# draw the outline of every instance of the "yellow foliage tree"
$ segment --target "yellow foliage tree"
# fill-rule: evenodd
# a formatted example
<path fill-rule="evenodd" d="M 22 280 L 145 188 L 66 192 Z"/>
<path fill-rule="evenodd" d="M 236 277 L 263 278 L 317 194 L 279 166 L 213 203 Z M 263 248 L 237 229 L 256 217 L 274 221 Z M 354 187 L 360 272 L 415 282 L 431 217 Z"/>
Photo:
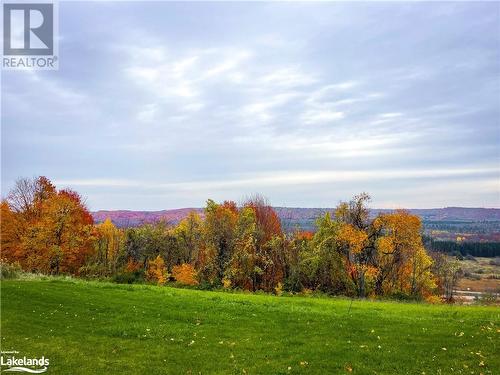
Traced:
<path fill-rule="evenodd" d="M 108 269 L 113 272 L 116 271 L 117 262 L 120 251 L 123 247 L 125 238 L 123 232 L 115 226 L 108 217 L 104 222 L 96 226 L 97 236 L 97 251 L 100 263 L 104 265 L 106 269 Z"/>
<path fill-rule="evenodd" d="M 185 218 L 180 221 L 173 231 L 178 243 L 180 255 L 183 262 L 190 263 L 196 260 L 198 256 L 198 252 L 201 245 L 202 235 L 202 221 L 199 215 L 193 211 Z"/>
<path fill-rule="evenodd" d="M 358 254 L 365 248 L 368 238 L 368 234 L 363 230 L 356 228 L 350 224 L 342 224 L 339 231 L 338 236 L 338 241 L 347 248 L 354 254 Z"/>
<path fill-rule="evenodd" d="M 146 272 L 146 278 L 148 281 L 155 282 L 159 285 L 163 285 L 167 281 L 168 275 L 165 267 L 165 263 L 162 257 L 159 255 L 153 260 L 148 260 L 148 266 Z"/>
<path fill-rule="evenodd" d="M 376 243 L 379 272 L 376 284 L 376 291 L 380 294 L 389 294 L 398 292 L 413 296 L 423 296 L 430 293 L 435 286 L 431 272 L 432 260 L 427 254 L 423 246 L 421 234 L 422 226 L 420 218 L 404 210 L 398 210 L 393 213 L 381 215 L 375 219 L 373 225 L 383 234 L 377 239 Z"/>

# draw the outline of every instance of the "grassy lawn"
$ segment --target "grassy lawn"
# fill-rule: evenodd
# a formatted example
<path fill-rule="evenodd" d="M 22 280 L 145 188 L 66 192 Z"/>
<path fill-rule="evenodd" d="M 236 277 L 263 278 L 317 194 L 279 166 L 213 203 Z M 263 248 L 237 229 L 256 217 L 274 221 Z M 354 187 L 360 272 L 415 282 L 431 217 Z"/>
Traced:
<path fill-rule="evenodd" d="M 494 307 L 458 306 L 354 301 L 349 313 L 350 300 L 331 298 L 285 297 L 200 291 L 141 285 L 128 286 L 105 283 L 49 280 L 9 280 L 1 282 L 1 328 L 2 350 L 18 350 L 21 355 L 50 358 L 48 374 L 306 374 L 500 374 L 499 337 L 500 308 Z"/>

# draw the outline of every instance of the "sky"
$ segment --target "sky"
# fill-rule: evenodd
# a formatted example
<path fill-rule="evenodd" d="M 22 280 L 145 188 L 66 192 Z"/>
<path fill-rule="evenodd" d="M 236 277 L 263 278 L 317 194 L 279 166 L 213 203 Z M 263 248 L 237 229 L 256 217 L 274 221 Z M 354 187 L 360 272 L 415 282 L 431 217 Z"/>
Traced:
<path fill-rule="evenodd" d="M 261 192 L 274 206 L 331 207 L 365 190 L 371 195 L 373 208 L 500 207 L 500 3 L 207 3 L 61 2 L 59 8 L 59 71 L 2 71 L 1 147 L 3 198 L 19 177 L 47 176 L 60 188 L 71 188 L 81 193 L 92 210 L 105 209 L 155 210 L 204 206 L 206 199 L 241 201 L 246 196 Z"/>

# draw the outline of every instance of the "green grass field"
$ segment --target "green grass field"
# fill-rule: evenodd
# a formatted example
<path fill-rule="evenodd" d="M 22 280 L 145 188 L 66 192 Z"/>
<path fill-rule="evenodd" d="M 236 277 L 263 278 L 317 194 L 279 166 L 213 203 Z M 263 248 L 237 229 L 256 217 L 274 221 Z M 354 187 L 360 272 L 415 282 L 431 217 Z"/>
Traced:
<path fill-rule="evenodd" d="M 434 305 L 385 302 L 354 301 L 349 313 L 350 300 L 333 298 L 289 297 L 212 292 L 141 285 L 128 286 L 94 282 L 34 279 L 30 280 L 9 280 L 1 282 L 1 326 L 2 350 L 17 350 L 21 355 L 50 358 L 47 374 L 329 374 L 500 374 L 499 331 L 499 307 Z"/>

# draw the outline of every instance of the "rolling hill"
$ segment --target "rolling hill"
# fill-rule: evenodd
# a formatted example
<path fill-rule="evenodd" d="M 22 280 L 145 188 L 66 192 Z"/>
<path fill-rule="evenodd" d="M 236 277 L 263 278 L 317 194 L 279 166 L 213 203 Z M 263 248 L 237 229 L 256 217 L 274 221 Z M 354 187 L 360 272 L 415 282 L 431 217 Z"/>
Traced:
<path fill-rule="evenodd" d="M 126 227 L 135 226 L 146 223 L 153 223 L 161 220 L 165 220 L 172 223 L 176 223 L 193 211 L 203 215 L 203 208 L 181 208 L 177 209 L 154 211 L 107 210 L 102 210 L 94 212 L 92 214 L 96 222 L 101 222 L 108 218 L 110 218 L 114 224 L 120 227 Z M 476 208 L 449 207 L 445 208 L 423 209 L 409 209 L 410 212 L 421 217 L 424 222 L 443 222 L 447 221 L 462 222 L 493 222 L 500 221 L 500 209 L 492 208 Z M 312 221 L 327 212 L 333 212 L 334 208 L 306 208 L 284 207 L 275 207 L 278 214 L 285 225 L 289 222 L 298 223 Z M 389 209 L 371 209 L 372 216 L 393 211 Z"/>

